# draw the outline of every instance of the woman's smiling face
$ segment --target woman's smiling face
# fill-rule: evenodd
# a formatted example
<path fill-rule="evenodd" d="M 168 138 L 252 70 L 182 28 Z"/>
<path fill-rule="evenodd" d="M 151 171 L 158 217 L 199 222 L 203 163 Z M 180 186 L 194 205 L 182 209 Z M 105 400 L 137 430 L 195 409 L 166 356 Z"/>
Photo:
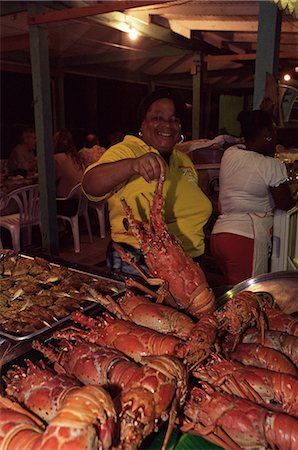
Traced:
<path fill-rule="evenodd" d="M 174 103 L 171 99 L 165 98 L 161 98 L 152 103 L 147 112 L 144 120 L 143 120 L 141 129 L 142 133 L 142 138 L 146 144 L 151 146 L 158 150 L 160 153 L 169 154 L 171 153 L 176 143 L 180 140 L 181 128 L 180 120 L 175 115 L 175 108 Z"/>

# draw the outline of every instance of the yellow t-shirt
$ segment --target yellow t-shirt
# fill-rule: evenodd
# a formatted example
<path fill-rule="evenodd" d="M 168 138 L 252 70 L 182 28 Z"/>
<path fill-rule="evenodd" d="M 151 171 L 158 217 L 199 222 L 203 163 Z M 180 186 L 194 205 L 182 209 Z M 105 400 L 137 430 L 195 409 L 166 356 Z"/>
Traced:
<path fill-rule="evenodd" d="M 164 211 L 164 218 L 168 231 L 179 239 L 185 251 L 193 257 L 199 256 L 204 253 L 204 235 L 203 228 L 212 213 L 212 206 L 210 201 L 198 186 L 198 175 L 191 161 L 188 156 L 176 150 L 173 150 L 167 171 L 163 189 L 163 195 L 165 200 Z M 123 223 L 125 216 L 120 198 L 124 198 L 133 211 L 134 216 L 137 220 L 148 221 L 149 217 L 149 210 L 152 203 L 156 182 L 147 183 L 143 177 L 137 175 L 130 178 L 128 183 L 124 184 L 105 196 L 108 201 L 112 241 L 129 244 L 135 247 L 139 247 L 134 237 L 125 230 Z M 98 161 L 87 168 L 85 173 L 100 164 L 117 161 L 122 159 L 139 157 L 149 152 L 160 153 L 155 149 L 149 146 L 137 137 L 126 135 L 123 141 L 109 148 Z M 87 194 L 90 200 L 95 201 L 103 200 L 103 197 L 95 197 Z"/>

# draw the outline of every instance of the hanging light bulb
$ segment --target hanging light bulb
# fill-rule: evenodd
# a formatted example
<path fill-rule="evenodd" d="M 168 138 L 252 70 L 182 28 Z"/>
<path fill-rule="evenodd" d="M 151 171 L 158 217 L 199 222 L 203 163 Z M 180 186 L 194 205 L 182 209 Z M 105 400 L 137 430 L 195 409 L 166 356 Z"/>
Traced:
<path fill-rule="evenodd" d="M 289 81 L 291 80 L 291 75 L 289 73 L 285 73 L 283 77 L 284 81 L 288 82 Z"/>
<path fill-rule="evenodd" d="M 138 34 L 137 30 L 133 29 L 135 28 L 130 27 L 128 32 L 129 36 L 130 39 L 132 40 L 136 40 L 138 36 Z"/>

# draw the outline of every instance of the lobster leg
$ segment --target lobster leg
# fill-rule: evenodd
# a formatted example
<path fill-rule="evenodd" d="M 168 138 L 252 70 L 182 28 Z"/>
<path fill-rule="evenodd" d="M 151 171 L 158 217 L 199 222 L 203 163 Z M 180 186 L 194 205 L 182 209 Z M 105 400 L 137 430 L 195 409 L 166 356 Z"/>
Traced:
<path fill-rule="evenodd" d="M 124 251 L 122 247 L 115 243 L 114 242 L 113 246 L 117 251 L 120 255 L 121 259 L 132 266 L 150 286 L 160 286 L 159 293 L 158 295 L 154 294 L 154 296 L 157 296 L 157 302 L 162 303 L 164 299 L 169 293 L 168 287 L 168 283 L 164 280 L 160 278 L 153 277 L 148 277 L 146 273 L 135 263 L 133 259 L 128 253 Z M 145 292 L 150 293 L 152 296 L 152 291 L 147 289 L 144 285 L 142 288 L 140 283 L 134 282 L 130 278 L 130 283 L 134 284 L 136 288 L 137 287 Z M 128 280 L 127 283 L 128 285 Z"/>

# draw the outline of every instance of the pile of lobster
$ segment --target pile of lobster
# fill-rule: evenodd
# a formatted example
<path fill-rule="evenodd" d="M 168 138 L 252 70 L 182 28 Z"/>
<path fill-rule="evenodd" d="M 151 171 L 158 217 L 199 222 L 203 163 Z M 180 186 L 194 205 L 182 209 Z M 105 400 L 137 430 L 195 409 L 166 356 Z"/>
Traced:
<path fill-rule="evenodd" d="M 298 321 L 261 299 L 257 293 L 246 291 L 231 298 L 222 308 L 218 309 L 212 292 L 201 269 L 183 251 L 179 243 L 167 232 L 162 219 L 162 180 L 159 180 L 153 202 L 150 224 L 136 222 L 128 205 L 123 202 L 131 228 L 138 240 L 151 274 L 163 284 L 161 291 L 155 293 L 132 280 L 128 281 L 125 296 L 116 300 L 93 291 L 92 294 L 108 311 L 93 319 L 78 312 L 71 314 L 75 325 L 54 333 L 52 338 L 48 343 L 33 342 L 33 348 L 45 356 L 37 362 L 26 360 L 26 367 L 12 366 L 2 377 L 5 384 L 5 393 L 0 399 L 0 446 L 1 450 L 36 449 L 138 449 L 145 438 L 167 421 L 168 425 L 163 450 L 174 426 L 186 432 L 202 436 L 225 449 L 244 449 L 268 448 L 285 450 L 298 448 Z"/>

